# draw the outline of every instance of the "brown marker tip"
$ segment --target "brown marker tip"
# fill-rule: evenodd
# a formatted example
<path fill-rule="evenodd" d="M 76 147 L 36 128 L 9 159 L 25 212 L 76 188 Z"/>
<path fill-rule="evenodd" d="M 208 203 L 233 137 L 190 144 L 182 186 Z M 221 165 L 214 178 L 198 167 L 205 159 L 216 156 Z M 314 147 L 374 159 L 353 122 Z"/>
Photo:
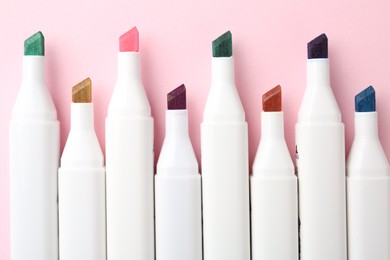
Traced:
<path fill-rule="evenodd" d="M 282 98 L 281 87 L 282 86 L 278 85 L 277 86 L 273 88 L 267 92 L 262 96 L 263 110 L 265 112 L 278 112 L 282 111 Z"/>
<path fill-rule="evenodd" d="M 91 103 L 92 101 L 92 83 L 89 77 L 72 87 L 72 101 L 75 103 Z"/>

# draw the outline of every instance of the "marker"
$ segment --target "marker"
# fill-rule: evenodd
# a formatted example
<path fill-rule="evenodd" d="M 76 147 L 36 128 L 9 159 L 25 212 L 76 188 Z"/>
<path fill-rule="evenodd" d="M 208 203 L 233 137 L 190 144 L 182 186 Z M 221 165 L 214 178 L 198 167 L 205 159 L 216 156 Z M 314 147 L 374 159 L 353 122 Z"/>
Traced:
<path fill-rule="evenodd" d="M 263 95 L 263 111 L 261 114 L 261 138 L 260 142 L 253 166 L 253 175 L 251 179 L 252 226 L 252 260 L 278 260 L 282 259 L 287 260 L 298 260 L 298 222 L 297 179 L 294 173 L 294 166 L 287 147 L 284 137 L 284 121 L 282 109 L 282 94 L 281 87 L 278 85 Z"/>
<path fill-rule="evenodd" d="M 378 136 L 378 121 L 376 109 L 375 90 L 370 86 L 355 96 L 355 137 L 348 157 L 347 164 L 348 234 L 348 251 L 350 260 L 362 260 L 366 259 L 385 260 L 390 259 L 390 166 L 383 149 Z"/>
<path fill-rule="evenodd" d="M 106 147 L 107 189 L 107 254 L 108 260 L 125 259 L 154 260 L 154 205 L 153 176 L 154 159 L 153 148 L 154 138 L 153 119 L 151 115 L 151 109 L 142 83 L 140 69 L 139 38 L 138 29 L 135 27 L 119 37 L 118 68 L 117 81 L 109 104 L 106 122 Z"/>
<path fill-rule="evenodd" d="M 211 87 L 204 111 L 201 128 L 203 214 L 204 250 L 204 260 L 222 259 L 227 260 L 250 260 L 249 192 L 248 153 L 248 130 L 243 107 L 235 85 L 234 74 L 234 62 L 232 52 L 232 34 L 228 31 L 213 41 L 212 76 Z"/>
<path fill-rule="evenodd" d="M 60 131 L 57 113 L 44 79 L 44 65 L 45 61 L 44 50 L 44 36 L 40 31 L 24 41 L 23 73 L 21 86 L 13 109 L 9 132 L 10 136 L 10 210 L 11 260 L 18 260 L 33 259 L 50 260 L 58 258 L 57 172 L 59 163 Z"/>
<path fill-rule="evenodd" d="M 201 180 L 198 170 L 198 165 L 192 145 L 189 137 L 188 126 L 188 112 L 186 108 L 186 90 L 184 84 L 167 94 L 168 109 L 166 112 L 166 135 L 157 165 L 157 172 L 155 177 L 156 215 L 156 260 L 202 260 L 202 237 L 201 214 Z"/>
<path fill-rule="evenodd" d="M 341 120 L 341 114 L 330 85 L 328 51 L 328 40 L 325 34 L 322 34 L 308 43 L 307 82 L 305 93 L 300 107 L 296 129 L 296 156 L 299 190 L 300 245 L 300 255 L 302 260 L 346 260 L 346 211 L 345 168 L 345 152 L 344 125 Z"/>
<path fill-rule="evenodd" d="M 106 260 L 106 254 L 105 179 L 104 158 L 94 128 L 94 122 L 92 96 L 92 81 L 88 78 L 75 85 L 72 89 L 71 120 L 71 128 L 61 159 L 61 166 L 58 171 L 59 185 L 59 226 L 60 260 L 84 260 L 88 259 L 101 260 Z"/>

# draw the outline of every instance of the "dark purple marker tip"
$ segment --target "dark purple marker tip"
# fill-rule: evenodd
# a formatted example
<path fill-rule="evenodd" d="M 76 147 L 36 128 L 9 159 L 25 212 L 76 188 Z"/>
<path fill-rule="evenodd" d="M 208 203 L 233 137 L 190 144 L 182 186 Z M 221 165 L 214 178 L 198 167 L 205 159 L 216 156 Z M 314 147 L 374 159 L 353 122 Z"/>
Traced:
<path fill-rule="evenodd" d="M 326 35 L 326 34 L 323 33 L 311 41 L 307 44 L 308 52 L 308 59 L 315 59 L 324 58 L 328 58 L 328 39 Z"/>
<path fill-rule="evenodd" d="M 186 109 L 186 89 L 184 84 L 181 85 L 172 91 L 167 94 L 167 100 L 168 110 L 182 110 Z"/>

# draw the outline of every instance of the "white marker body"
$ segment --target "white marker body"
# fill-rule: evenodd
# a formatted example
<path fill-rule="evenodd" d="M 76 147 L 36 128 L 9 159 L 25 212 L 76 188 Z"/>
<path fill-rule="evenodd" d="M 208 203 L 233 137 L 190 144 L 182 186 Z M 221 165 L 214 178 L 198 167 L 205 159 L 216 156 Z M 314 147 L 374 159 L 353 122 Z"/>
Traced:
<path fill-rule="evenodd" d="M 118 57 L 118 71 L 117 82 L 111 100 L 106 121 L 106 153 L 107 183 L 107 252 L 108 260 L 130 259 L 147 260 L 154 260 L 154 222 L 153 159 L 153 145 L 154 139 L 153 120 L 150 107 L 140 76 L 140 60 L 139 53 L 133 52 L 119 52 Z"/>
<path fill-rule="evenodd" d="M 347 260 L 346 224 L 345 153 L 344 125 L 341 121 L 341 114 L 330 86 L 329 69 L 329 59 L 308 59 L 307 64 L 307 85 L 300 109 L 296 126 L 297 163 L 299 190 L 299 205 L 301 260 L 308 260 Z"/>
<path fill-rule="evenodd" d="M 106 260 L 106 254 L 105 179 L 104 158 L 96 135 L 94 130 L 93 107 L 93 103 L 71 103 L 71 128 L 61 159 L 61 166 L 59 170 L 59 226 L 60 260 Z"/>
<path fill-rule="evenodd" d="M 155 177 L 156 185 L 155 195 L 156 197 L 156 260 L 202 260 L 202 237 L 201 214 L 201 178 L 198 172 L 198 165 L 188 132 L 188 110 L 166 110 L 166 135 L 157 165 L 157 173 Z"/>
<path fill-rule="evenodd" d="M 297 179 L 294 173 L 294 166 L 287 147 L 284 137 L 284 133 L 283 112 L 262 112 L 261 121 L 261 138 L 259 146 L 253 166 L 253 175 L 251 178 L 252 239 L 252 260 L 278 260 L 282 259 L 287 260 L 298 260 L 298 222 Z"/>
<path fill-rule="evenodd" d="M 39 259 L 44 260 L 58 259 L 58 229 L 57 178 L 57 173 L 59 162 L 60 138 L 60 131 L 57 113 L 44 79 L 44 56 L 23 56 L 23 80 L 13 111 L 10 127 L 10 206 L 11 260 Z"/>
<path fill-rule="evenodd" d="M 204 245 L 204 260 L 222 259 L 227 260 L 250 260 L 249 188 L 248 157 L 248 130 L 244 111 L 234 82 L 234 64 L 233 57 L 227 58 L 212 58 L 212 84 L 205 108 L 201 128 L 202 173 Z"/>
<path fill-rule="evenodd" d="M 355 112 L 355 137 L 349 155 L 347 163 L 347 189 L 348 221 L 348 251 L 350 260 L 364 260 L 369 259 L 382 260 L 386 260 L 390 259 L 390 169 L 388 161 L 384 152 L 378 136 L 377 112 Z"/>

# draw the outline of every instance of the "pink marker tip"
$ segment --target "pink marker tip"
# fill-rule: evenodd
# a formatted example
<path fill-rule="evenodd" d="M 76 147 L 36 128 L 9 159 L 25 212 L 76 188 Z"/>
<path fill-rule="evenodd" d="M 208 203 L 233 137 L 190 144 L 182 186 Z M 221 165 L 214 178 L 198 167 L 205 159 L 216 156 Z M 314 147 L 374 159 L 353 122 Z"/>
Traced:
<path fill-rule="evenodd" d="M 119 45 L 120 52 L 138 52 L 139 50 L 139 33 L 136 27 L 134 27 L 128 31 L 124 34 L 120 36 L 119 40 L 120 46 Z"/>

